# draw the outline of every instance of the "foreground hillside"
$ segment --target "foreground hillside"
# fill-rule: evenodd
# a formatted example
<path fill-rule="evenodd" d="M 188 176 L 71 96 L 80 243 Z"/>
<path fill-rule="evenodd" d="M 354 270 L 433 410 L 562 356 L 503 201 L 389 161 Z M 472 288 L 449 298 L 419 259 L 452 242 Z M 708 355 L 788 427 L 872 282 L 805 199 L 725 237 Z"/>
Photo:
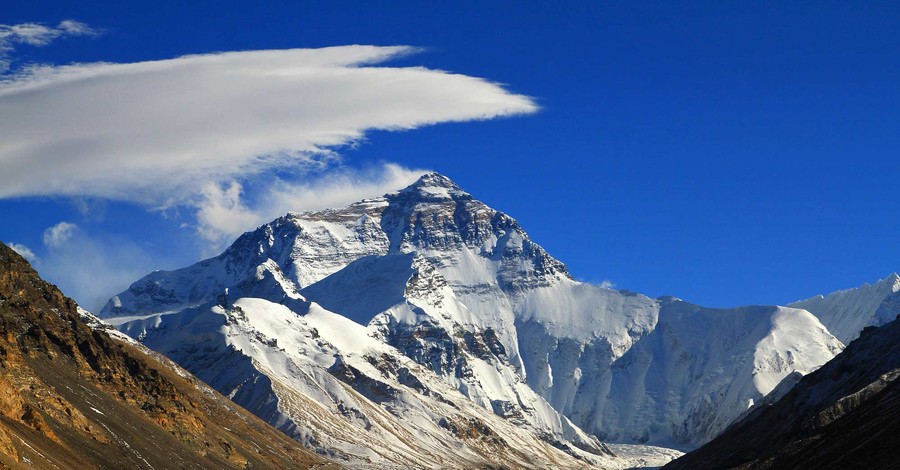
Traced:
<path fill-rule="evenodd" d="M 180 369 L 113 330 L 109 332 L 53 286 L 43 281 L 22 257 L 0 243 L 0 468 L 30 468 L 63 469 L 118 468 L 141 469 L 306 468 L 326 465 L 322 459 L 307 452 L 290 439 L 232 403 Z"/>
<path fill-rule="evenodd" d="M 744 418 L 708 444 L 667 465 L 666 469 L 779 468 L 845 469 L 850 468 L 900 468 L 900 379 L 900 319 L 879 327 L 869 327 L 840 354 L 817 371 L 805 376 L 788 391 L 780 390 L 775 395 L 755 408 Z"/>

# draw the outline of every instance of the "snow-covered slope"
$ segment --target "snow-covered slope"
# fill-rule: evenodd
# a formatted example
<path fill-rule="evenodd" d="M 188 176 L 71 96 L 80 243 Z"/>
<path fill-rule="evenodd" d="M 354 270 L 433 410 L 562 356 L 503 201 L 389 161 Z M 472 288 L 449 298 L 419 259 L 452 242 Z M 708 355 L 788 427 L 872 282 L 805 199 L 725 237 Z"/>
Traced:
<path fill-rule="evenodd" d="M 629 466 L 628 460 L 614 456 L 604 445 L 576 430 L 544 403 L 532 403 L 557 421 L 549 428 L 505 419 L 465 398 L 431 371 L 400 354 L 396 349 L 371 336 L 368 328 L 310 302 L 302 312 L 261 298 L 241 298 L 223 305 L 205 305 L 171 313 L 149 315 L 120 324 L 123 331 L 140 339 L 148 346 L 167 355 L 224 394 L 317 452 L 353 466 L 410 468 L 473 467 L 488 464 L 522 467 L 576 467 L 585 465 L 618 468 Z"/>
<path fill-rule="evenodd" d="M 529 383 L 547 397 L 556 408 L 582 427 L 602 439 L 617 442 L 649 442 L 660 445 L 688 447 L 712 438 L 742 412 L 765 395 L 792 371 L 807 373 L 833 357 L 843 346 L 810 314 L 806 311 L 776 307 L 750 307 L 731 309 L 707 309 L 674 299 L 665 299 L 644 310 L 653 312 L 653 328 L 639 335 L 627 336 L 617 344 L 605 336 L 588 339 L 550 334 L 542 324 L 530 322 L 518 326 L 526 364 L 536 364 L 528 370 Z M 616 316 L 628 313 L 612 310 Z M 598 302 L 602 309 L 612 307 Z"/>
<path fill-rule="evenodd" d="M 229 299 L 253 297 L 288 306 L 300 318 L 306 318 L 304 299 L 353 321 L 388 348 L 394 361 L 411 361 L 436 381 L 433 389 L 454 391 L 477 407 L 550 440 L 597 448 L 581 431 L 618 442 L 694 446 L 710 438 L 789 373 L 811 371 L 832 357 L 842 346 L 812 315 L 802 310 L 761 307 L 720 310 L 705 309 L 674 299 L 655 299 L 574 281 L 563 265 L 530 239 L 514 219 L 479 202 L 445 177 L 432 172 L 404 190 L 339 209 L 289 214 L 242 236 L 220 256 L 174 272 L 155 272 L 110 301 L 101 316 L 117 317 L 128 333 L 170 345 L 178 344 L 169 339 L 192 329 L 199 335 L 219 331 L 221 324 L 191 326 L 180 318 L 196 306 L 208 316 L 212 304 L 227 305 Z M 184 351 L 181 363 L 203 355 L 201 347 Z M 292 349 L 295 344 L 278 340 L 279 348 Z M 279 371 L 261 375 L 284 377 Z M 328 340 L 341 355 L 346 351 Z"/>
<path fill-rule="evenodd" d="M 740 420 L 711 442 L 665 467 L 675 469 L 722 469 L 726 468 L 779 469 L 791 468 L 846 469 L 851 468 L 868 469 L 899 468 L 898 451 L 900 443 L 900 320 L 896 320 L 879 327 L 869 327 L 839 355 L 816 371 L 802 378 L 778 399 L 753 408 Z"/>
<path fill-rule="evenodd" d="M 900 312 L 900 275 L 895 273 L 873 284 L 866 284 L 861 287 L 833 292 L 824 296 L 820 295 L 806 300 L 790 304 L 791 307 L 806 309 L 816 315 L 832 334 L 846 344 L 858 337 L 863 328 L 870 326 L 880 326 L 894 320 Z"/>

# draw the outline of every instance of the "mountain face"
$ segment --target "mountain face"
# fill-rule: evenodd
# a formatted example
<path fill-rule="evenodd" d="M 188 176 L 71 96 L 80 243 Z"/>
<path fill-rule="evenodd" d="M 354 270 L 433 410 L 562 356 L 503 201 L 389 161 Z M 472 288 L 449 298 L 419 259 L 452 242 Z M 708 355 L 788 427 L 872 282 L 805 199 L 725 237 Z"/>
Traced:
<path fill-rule="evenodd" d="M 894 320 L 900 312 L 900 277 L 896 273 L 883 280 L 857 288 L 834 292 L 825 296 L 818 296 L 791 304 L 789 306 L 808 310 L 818 317 L 828 329 L 833 334 L 845 344 L 857 338 L 864 328 L 870 326 L 880 326 Z"/>
<path fill-rule="evenodd" d="M 106 330 L 101 323 L 49 284 L 41 280 L 24 259 L 0 243 L 0 468 L 53 468 L 57 469 L 124 468 L 144 469 L 299 468 L 325 465 L 325 462 L 209 388 L 178 367 L 115 330 Z"/>
<path fill-rule="evenodd" d="M 900 319 L 879 327 L 868 327 L 839 355 L 816 371 L 799 379 L 793 387 L 750 411 L 748 415 L 711 442 L 666 466 L 673 469 L 730 468 L 810 468 L 833 469 L 860 468 L 900 468 L 897 453 L 900 439 Z"/>
<path fill-rule="evenodd" d="M 109 301 L 100 315 L 211 383 L 215 388 L 300 440 L 324 452 L 326 436 L 335 435 L 321 423 L 308 423 L 289 404 L 306 399 L 340 411 L 347 419 L 338 425 L 347 433 L 360 428 L 378 429 L 373 416 L 418 413 L 415 421 L 430 443 L 459 434 L 443 424 L 471 413 L 498 433 L 507 428 L 530 430 L 527 445 L 534 447 L 549 443 L 569 458 L 615 462 L 600 441 L 692 447 L 710 439 L 793 372 L 805 374 L 831 359 L 843 346 L 810 312 L 776 306 L 710 310 L 673 298 L 655 299 L 574 281 L 564 265 L 531 240 L 515 220 L 477 200 L 446 178 L 432 172 L 406 189 L 339 209 L 289 214 L 242 236 L 221 255 L 177 271 L 155 271 Z M 356 449 L 360 438 L 348 436 L 337 445 L 349 461 L 370 457 Z M 450 451 L 413 448 L 410 459 Z M 400 457 L 376 456 L 373 461 L 407 462 Z M 320 382 L 340 382 L 344 396 Z M 212 370 L 217 366 L 235 373 L 226 378 Z M 233 366 L 219 366 L 222 357 L 235 361 Z M 458 418 L 446 417 L 450 409 L 459 409 Z M 515 448 L 513 438 L 504 434 L 503 441 Z M 563 457 L 545 452 L 546 461 Z M 457 448 L 473 448 L 468 440 Z"/>

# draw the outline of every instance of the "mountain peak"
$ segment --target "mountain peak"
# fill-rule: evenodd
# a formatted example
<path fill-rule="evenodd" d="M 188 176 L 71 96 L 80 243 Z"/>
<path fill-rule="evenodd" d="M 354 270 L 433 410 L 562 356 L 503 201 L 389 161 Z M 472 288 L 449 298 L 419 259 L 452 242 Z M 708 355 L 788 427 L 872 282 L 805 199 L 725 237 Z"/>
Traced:
<path fill-rule="evenodd" d="M 900 276 L 896 272 L 885 278 L 887 283 L 892 286 L 892 291 L 897 292 L 900 288 Z"/>
<path fill-rule="evenodd" d="M 408 195 L 415 195 L 429 199 L 447 200 L 462 197 L 471 197 L 468 193 L 462 190 L 457 184 L 447 177 L 437 172 L 430 172 L 423 175 L 415 182 L 409 186 L 401 190 L 395 194 Z"/>
<path fill-rule="evenodd" d="M 435 188 L 460 189 L 458 185 L 447 177 L 437 172 L 428 172 L 420 177 L 416 182 L 409 186 L 409 188 L 431 187 Z"/>

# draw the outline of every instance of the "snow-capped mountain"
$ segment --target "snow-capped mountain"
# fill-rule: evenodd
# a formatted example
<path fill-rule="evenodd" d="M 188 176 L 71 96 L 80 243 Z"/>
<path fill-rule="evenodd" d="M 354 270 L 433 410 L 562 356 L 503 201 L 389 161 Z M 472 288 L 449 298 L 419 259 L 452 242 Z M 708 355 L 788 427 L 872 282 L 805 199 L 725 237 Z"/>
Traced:
<path fill-rule="evenodd" d="M 496 426 L 520 428 L 581 458 L 612 462 L 597 439 L 691 447 L 711 438 L 792 372 L 807 373 L 829 360 L 843 347 L 809 311 L 777 307 L 707 309 L 672 298 L 655 299 L 574 281 L 564 265 L 531 240 L 515 220 L 473 198 L 447 178 L 431 172 L 406 189 L 339 209 L 289 214 L 242 236 L 221 255 L 177 271 L 152 273 L 109 302 L 101 314 L 132 335 L 163 352 L 271 422 L 316 446 L 304 422 L 288 410 L 287 390 L 359 417 L 357 426 L 368 427 L 376 413 L 415 413 L 428 443 L 447 437 L 446 427 L 440 425 L 447 412 L 434 395 L 453 402 L 459 411 Z M 227 366 L 228 371 L 246 370 L 243 376 L 203 372 L 226 354 L 245 365 Z M 247 383 L 271 383 L 264 395 L 273 405 L 263 411 L 259 391 L 246 392 Z M 335 397 L 332 387 L 314 394 L 317 384 L 338 382 L 351 398 Z M 369 396 L 387 386 L 411 395 L 391 392 L 391 399 Z M 379 404 L 370 410 L 357 396 Z M 415 385 L 403 384 L 412 373 Z"/>
<path fill-rule="evenodd" d="M 599 464 L 612 468 L 628 464 L 559 414 L 521 380 L 506 360 L 495 334 L 469 335 L 462 351 L 453 348 L 454 338 L 447 336 L 447 359 L 452 362 L 452 374 L 416 362 L 382 339 L 393 331 L 365 326 L 360 309 L 409 301 L 434 309 L 434 315 L 464 315 L 465 308 L 426 259 L 410 254 L 386 255 L 390 243 L 377 222 L 389 220 L 368 215 L 388 207 L 383 200 L 358 203 L 352 220 L 337 211 L 318 212 L 319 220 L 308 222 L 293 214 L 242 237 L 221 256 L 175 273 L 155 273 L 112 300 L 102 314 L 154 349 L 161 351 L 264 419 L 322 453 L 352 463 L 383 465 L 463 465 L 515 463 L 520 466 Z M 323 279 L 321 286 L 310 286 L 309 292 L 322 292 L 321 287 L 342 280 L 355 292 L 369 290 L 367 297 L 359 296 L 355 308 L 346 305 L 347 316 L 336 315 L 300 294 L 301 285 Z M 336 418 L 330 422 L 308 416 L 307 410 L 313 405 L 330 410 Z M 466 348 L 483 347 L 490 352 L 485 339 L 504 360 L 491 364 L 480 349 L 471 354 Z M 360 279 L 352 279 L 353 270 L 362 271 Z M 341 270 L 341 274 L 323 281 L 329 274 Z M 352 300 L 346 291 L 334 291 Z"/>
<path fill-rule="evenodd" d="M 900 312 L 900 275 L 894 273 L 885 279 L 856 288 L 838 291 L 824 296 L 820 295 L 806 300 L 793 303 L 789 306 L 805 309 L 816 315 L 832 334 L 846 344 L 858 337 L 863 328 L 870 326 L 880 326 L 894 320 Z"/>
<path fill-rule="evenodd" d="M 667 468 L 677 469 L 770 468 L 806 468 L 829 469 L 866 468 L 899 468 L 897 449 L 900 441 L 900 319 L 878 327 L 868 327 L 836 357 L 816 371 L 802 378 L 780 397 L 767 397 L 765 405 L 755 407 L 745 416 L 708 444 L 671 463 Z"/>

